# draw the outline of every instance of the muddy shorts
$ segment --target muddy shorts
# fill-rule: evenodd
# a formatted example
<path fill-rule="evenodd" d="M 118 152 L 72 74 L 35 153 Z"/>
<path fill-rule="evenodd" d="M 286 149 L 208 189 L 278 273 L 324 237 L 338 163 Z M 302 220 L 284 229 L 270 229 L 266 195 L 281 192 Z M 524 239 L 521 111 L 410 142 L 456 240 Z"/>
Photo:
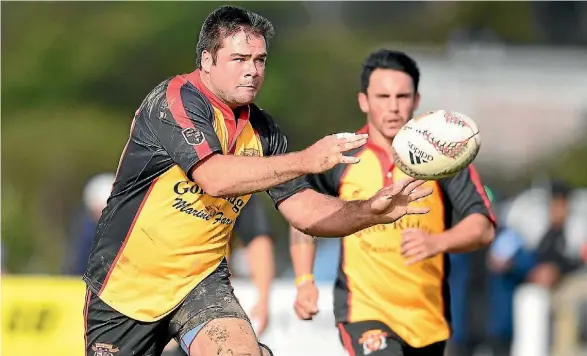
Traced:
<path fill-rule="evenodd" d="M 89 288 L 86 293 L 86 305 L 84 311 L 86 333 L 85 331 L 86 355 L 91 356 L 99 355 L 108 356 L 159 356 L 171 339 L 175 339 L 187 355 L 191 343 L 202 328 L 210 321 L 221 318 L 237 318 L 249 321 L 248 317 L 235 296 L 229 279 L 230 273 L 225 259 L 217 269 L 192 290 L 180 305 L 171 313 L 162 319 L 155 322 L 141 322 L 128 317 L 118 312 L 106 304 L 94 293 Z"/>

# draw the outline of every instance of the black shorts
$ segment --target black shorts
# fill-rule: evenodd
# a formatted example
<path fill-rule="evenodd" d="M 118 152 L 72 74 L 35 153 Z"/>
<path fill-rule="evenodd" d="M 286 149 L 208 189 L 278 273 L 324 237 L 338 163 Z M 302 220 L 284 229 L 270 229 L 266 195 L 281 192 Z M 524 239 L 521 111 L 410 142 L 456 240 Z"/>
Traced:
<path fill-rule="evenodd" d="M 351 356 L 360 355 L 387 356 L 444 356 L 446 342 L 440 342 L 421 348 L 415 348 L 410 346 L 398 337 L 387 325 L 379 321 L 363 321 L 351 323 L 339 323 L 338 326 L 340 339 L 344 347 Z"/>
<path fill-rule="evenodd" d="M 189 355 L 189 347 L 199 331 L 210 321 L 221 318 L 237 318 L 249 321 L 248 317 L 235 296 L 229 279 L 230 275 L 226 261 L 223 261 L 216 270 L 195 287 L 179 306 L 171 313 L 162 319 L 155 322 L 141 322 L 128 317 L 118 312 L 106 304 L 94 293 L 87 289 L 84 313 L 86 330 L 85 329 L 86 356 L 102 355 L 107 356 L 159 356 L 168 342 L 175 339 L 184 351 Z"/>

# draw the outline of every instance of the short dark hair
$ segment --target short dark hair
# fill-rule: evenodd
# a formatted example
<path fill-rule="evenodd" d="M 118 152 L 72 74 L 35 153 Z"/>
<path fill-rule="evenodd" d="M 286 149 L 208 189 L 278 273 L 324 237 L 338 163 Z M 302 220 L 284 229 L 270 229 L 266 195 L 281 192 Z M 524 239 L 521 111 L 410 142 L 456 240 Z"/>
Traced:
<path fill-rule="evenodd" d="M 559 198 L 566 199 L 570 196 L 572 192 L 572 188 L 569 184 L 564 181 L 560 180 L 556 180 L 552 182 L 551 183 L 551 194 L 552 198 Z"/>
<path fill-rule="evenodd" d="M 268 19 L 258 14 L 236 6 L 222 6 L 210 13 L 205 20 L 200 31 L 199 38 L 196 47 L 196 68 L 201 68 L 202 53 L 205 49 L 212 54 L 214 63 L 216 63 L 216 56 L 217 52 L 222 46 L 223 39 L 230 35 L 238 32 L 242 30 L 259 35 L 262 35 L 268 45 L 275 32 L 273 25 Z"/>
<path fill-rule="evenodd" d="M 415 92 L 417 92 L 420 78 L 420 73 L 416 61 L 403 52 L 386 49 L 380 49 L 370 54 L 363 64 L 361 76 L 361 91 L 366 94 L 371 75 L 376 69 L 390 69 L 406 73 L 412 78 Z"/>

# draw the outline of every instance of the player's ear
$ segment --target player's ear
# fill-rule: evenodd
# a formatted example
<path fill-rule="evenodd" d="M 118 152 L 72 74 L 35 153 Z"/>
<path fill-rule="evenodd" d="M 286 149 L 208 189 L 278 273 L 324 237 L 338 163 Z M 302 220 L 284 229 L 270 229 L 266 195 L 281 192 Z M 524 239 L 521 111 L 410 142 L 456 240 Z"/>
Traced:
<path fill-rule="evenodd" d="M 211 53 L 206 50 L 205 49 L 202 53 L 201 63 L 202 67 L 202 69 L 205 73 L 209 73 L 212 65 L 213 65 L 213 57 Z"/>
<path fill-rule="evenodd" d="M 369 112 L 369 106 L 368 99 L 366 94 L 362 92 L 359 92 L 358 95 L 358 100 L 359 106 L 362 112 L 366 114 Z"/>

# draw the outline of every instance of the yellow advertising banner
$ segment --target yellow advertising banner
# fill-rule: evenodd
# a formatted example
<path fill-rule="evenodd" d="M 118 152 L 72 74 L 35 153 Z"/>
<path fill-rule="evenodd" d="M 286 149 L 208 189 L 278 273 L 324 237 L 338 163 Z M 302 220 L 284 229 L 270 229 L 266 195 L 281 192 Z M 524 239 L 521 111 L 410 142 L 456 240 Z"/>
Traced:
<path fill-rule="evenodd" d="M 1 305 L 2 325 L 1 352 L 2 356 L 20 356 L 46 354 L 76 356 L 84 356 L 84 324 L 83 313 L 85 294 L 85 284 L 80 278 L 39 277 L 32 276 L 2 276 L 1 285 Z"/>

